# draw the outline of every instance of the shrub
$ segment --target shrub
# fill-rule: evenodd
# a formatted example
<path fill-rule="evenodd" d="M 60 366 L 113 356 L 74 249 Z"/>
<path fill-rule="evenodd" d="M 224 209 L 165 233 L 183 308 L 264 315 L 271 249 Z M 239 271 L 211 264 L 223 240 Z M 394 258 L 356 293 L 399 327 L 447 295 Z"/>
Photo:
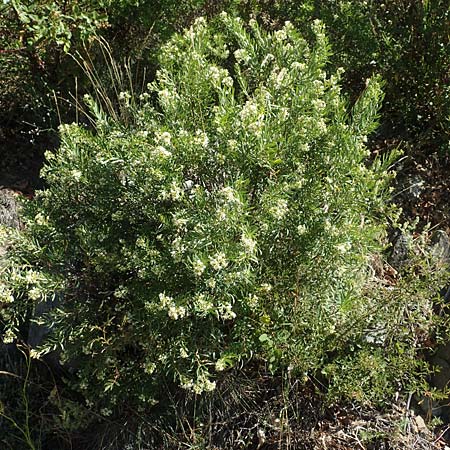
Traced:
<path fill-rule="evenodd" d="M 340 73 L 326 74 L 329 47 L 321 22 L 313 23 L 314 44 L 310 47 L 290 22 L 274 33 L 265 33 L 254 20 L 247 26 L 224 13 L 213 26 L 201 18 L 182 34 L 176 36 L 162 49 L 157 79 L 138 100 L 126 91 L 118 97 L 134 119 L 126 125 L 109 119 L 90 97 L 86 99 L 97 122 L 94 132 L 75 124 L 60 127 L 62 145 L 57 155 L 49 154 L 44 173 L 48 188 L 23 205 L 25 229 L 14 234 L 8 264 L 2 271 L 2 316 L 10 338 L 38 303 L 56 299 L 59 305 L 39 319 L 51 327 L 51 334 L 38 353 L 59 350 L 61 362 L 76 364 L 77 372 L 72 382 L 89 404 L 108 414 L 117 404 L 151 405 L 159 401 L 164 385 L 175 383 L 198 394 L 212 390 L 229 369 L 252 360 L 265 363 L 272 372 L 284 368 L 303 376 L 339 376 L 339 368 L 365 371 L 357 365 L 370 352 L 378 359 L 399 358 L 406 362 L 393 366 L 402 384 L 409 383 L 407 375 L 414 375 L 416 360 L 403 352 L 403 344 L 415 349 L 413 337 L 402 332 L 386 356 L 384 341 L 367 339 L 367 327 L 391 322 L 399 303 L 377 305 L 366 292 L 370 273 L 370 255 L 380 248 L 386 210 L 384 203 L 389 177 L 382 162 L 367 164 L 366 136 L 374 129 L 382 95 L 379 78 L 371 79 L 348 116 L 346 99 L 340 93 Z M 379 375 L 390 382 L 392 373 L 387 369 Z"/>

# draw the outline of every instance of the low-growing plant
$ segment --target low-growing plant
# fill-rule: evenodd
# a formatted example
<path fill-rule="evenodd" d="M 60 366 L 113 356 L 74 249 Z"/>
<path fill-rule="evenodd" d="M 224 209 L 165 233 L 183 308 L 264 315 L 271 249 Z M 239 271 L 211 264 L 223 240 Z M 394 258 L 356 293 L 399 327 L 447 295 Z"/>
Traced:
<path fill-rule="evenodd" d="M 384 234 L 389 161 L 367 163 L 366 136 L 374 130 L 382 97 L 381 80 L 372 78 L 349 114 L 347 101 L 340 92 L 340 72 L 326 74 L 329 46 L 322 23 L 313 22 L 314 45 L 309 45 L 289 22 L 276 32 L 265 33 L 254 20 L 246 24 L 223 13 L 213 25 L 200 18 L 185 33 L 176 36 L 162 49 L 157 79 L 138 100 L 125 91 L 119 97 L 134 119 L 126 124 L 111 119 L 89 96 L 86 100 L 95 119 L 95 131 L 76 124 L 60 126 L 62 146 L 56 155 L 49 154 L 44 174 L 48 188 L 23 205 L 24 231 L 4 231 L 13 242 L 1 278 L 2 321 L 11 340 L 36 305 L 52 300 L 57 307 L 36 318 L 51 330 L 36 356 L 56 349 L 62 363 L 77 368 L 71 383 L 83 396 L 87 404 L 107 416 L 123 405 L 152 406 L 164 397 L 163 386 L 174 383 L 196 394 L 212 391 L 228 370 L 251 361 L 262 362 L 273 372 L 285 368 L 292 376 L 323 377 L 331 384 L 344 373 L 372 371 L 371 364 L 360 366 L 362 360 L 384 365 L 378 375 L 386 385 L 404 388 L 417 373 L 416 360 L 402 350 L 411 341 L 402 328 L 389 327 L 392 353 L 386 354 L 384 339 L 367 339 L 367 324 L 387 323 L 386 305 L 365 294 L 370 278 L 371 255 L 380 249 Z M 378 390 L 366 392 L 363 401 L 379 401 Z M 428 333 L 430 323 L 416 323 L 415 333 Z M 392 357 L 400 362 L 389 366 Z"/>

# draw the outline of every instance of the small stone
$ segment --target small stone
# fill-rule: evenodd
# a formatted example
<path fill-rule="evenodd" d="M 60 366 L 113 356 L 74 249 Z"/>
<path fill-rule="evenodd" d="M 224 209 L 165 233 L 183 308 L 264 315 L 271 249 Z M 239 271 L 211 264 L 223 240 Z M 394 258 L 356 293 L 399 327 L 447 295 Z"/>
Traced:
<path fill-rule="evenodd" d="M 429 434 L 429 430 L 425 423 L 424 418 L 423 420 L 422 416 L 419 415 L 414 417 L 415 424 L 419 433 L 422 434 Z"/>
<path fill-rule="evenodd" d="M 441 230 L 437 230 L 434 234 L 432 238 L 432 254 L 435 259 L 440 262 L 444 264 L 450 264 L 450 240 L 446 232 Z"/>

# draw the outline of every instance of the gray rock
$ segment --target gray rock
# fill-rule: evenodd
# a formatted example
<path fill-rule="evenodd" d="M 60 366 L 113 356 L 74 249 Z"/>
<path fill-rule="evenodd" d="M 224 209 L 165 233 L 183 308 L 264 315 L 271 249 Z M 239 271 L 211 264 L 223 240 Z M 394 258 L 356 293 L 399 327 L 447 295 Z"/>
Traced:
<path fill-rule="evenodd" d="M 7 189 L 0 189 L 0 224 L 16 228 L 20 227 L 20 223 L 18 211 L 17 196 L 14 192 Z"/>
<path fill-rule="evenodd" d="M 400 231 L 399 230 L 392 240 L 393 244 L 392 252 L 389 261 L 390 265 L 396 269 L 400 269 L 408 262 L 410 249 L 409 243 L 407 235 Z"/>
<path fill-rule="evenodd" d="M 435 259 L 440 262 L 444 264 L 450 264 L 450 240 L 446 232 L 441 230 L 437 230 L 434 234 L 432 238 L 432 254 Z"/>
<path fill-rule="evenodd" d="M 0 189 L 0 225 L 11 227 L 18 228 L 20 227 L 20 223 L 18 211 L 18 207 L 16 199 L 16 194 L 10 190 L 4 189 Z M 0 245 L 0 266 L 7 252 L 7 244 Z"/>

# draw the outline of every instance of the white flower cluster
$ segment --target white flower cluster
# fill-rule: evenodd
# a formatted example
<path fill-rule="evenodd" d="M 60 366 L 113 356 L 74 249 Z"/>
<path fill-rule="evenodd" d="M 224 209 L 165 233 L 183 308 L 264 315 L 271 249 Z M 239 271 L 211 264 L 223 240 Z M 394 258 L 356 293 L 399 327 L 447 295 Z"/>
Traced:
<path fill-rule="evenodd" d="M 237 49 L 234 53 L 234 55 L 238 63 L 242 63 L 247 64 L 250 60 L 251 58 L 247 50 L 243 49 Z"/>
<path fill-rule="evenodd" d="M 271 77 L 274 83 L 274 87 L 278 90 L 282 88 L 282 87 L 289 82 L 288 72 L 286 68 L 283 68 L 277 72 L 275 70 Z"/>
<path fill-rule="evenodd" d="M 206 268 L 206 266 L 201 259 L 197 258 L 198 259 L 195 259 L 192 265 L 193 267 L 194 274 L 198 277 L 199 277 L 202 275 Z"/>
<path fill-rule="evenodd" d="M 224 371 L 227 367 L 226 360 L 223 358 L 221 358 L 217 360 L 215 364 L 215 370 L 218 372 Z"/>
<path fill-rule="evenodd" d="M 338 244 L 336 245 L 336 249 L 339 253 L 344 254 L 348 252 L 351 248 L 351 244 L 348 242 L 343 242 L 345 243 Z"/>
<path fill-rule="evenodd" d="M 12 344 L 16 336 L 15 335 L 13 331 L 9 329 L 8 328 L 2 338 L 3 343 L 6 344 Z"/>
<path fill-rule="evenodd" d="M 186 251 L 186 247 L 183 243 L 182 239 L 179 235 L 172 241 L 170 253 L 176 262 L 180 262 L 182 259 Z"/>
<path fill-rule="evenodd" d="M 240 117 L 243 122 L 252 121 L 256 119 L 258 115 L 258 105 L 252 100 L 247 100 L 239 114 Z"/>
<path fill-rule="evenodd" d="M 44 226 L 48 225 L 49 221 L 49 220 L 48 216 L 44 216 L 40 211 L 39 213 L 35 215 L 35 222 L 37 225 Z"/>
<path fill-rule="evenodd" d="M 227 187 L 222 188 L 220 192 L 220 194 L 225 201 L 228 205 L 238 204 L 242 203 L 241 202 L 237 193 L 233 187 L 229 186 L 225 186 Z"/>
<path fill-rule="evenodd" d="M 184 318 L 188 315 L 187 309 L 183 306 L 179 305 L 176 305 L 172 297 L 168 296 L 164 293 L 160 293 L 159 296 L 160 304 L 160 308 L 167 311 L 169 318 L 176 320 Z"/>
<path fill-rule="evenodd" d="M 278 199 L 275 205 L 271 207 L 269 211 L 270 213 L 275 219 L 280 220 L 286 215 L 289 209 L 287 200 L 283 199 Z"/>
<path fill-rule="evenodd" d="M 217 66 L 213 65 L 209 67 L 208 72 L 208 76 L 209 78 L 215 86 L 218 86 L 222 83 L 226 85 L 230 84 L 229 83 L 229 80 L 231 80 L 231 87 L 233 83 L 233 81 L 230 76 L 229 78 L 229 73 L 227 69 L 217 67 Z M 225 79 L 230 79 L 226 81 L 225 80 Z"/>
<path fill-rule="evenodd" d="M 196 394 L 200 394 L 204 392 L 210 392 L 214 390 L 216 386 L 216 383 L 211 381 L 206 374 L 201 374 L 195 381 L 184 376 L 180 376 L 180 384 L 182 388 L 188 390 L 192 391 Z"/>
<path fill-rule="evenodd" d="M 233 79 L 229 76 L 227 76 L 222 79 L 222 83 L 225 87 L 232 88 L 234 84 Z"/>
<path fill-rule="evenodd" d="M 12 291 L 5 286 L 4 284 L 0 284 L 0 303 L 11 303 L 14 301 L 14 297 Z"/>
<path fill-rule="evenodd" d="M 178 99 L 178 95 L 175 89 L 170 90 L 166 88 L 164 88 L 158 92 L 159 99 L 163 106 L 168 107 L 172 106 L 173 103 Z"/>
<path fill-rule="evenodd" d="M 172 156 L 172 153 L 163 146 L 161 145 L 160 145 L 156 147 L 153 153 L 154 155 L 157 159 L 164 159 L 168 158 Z"/>
<path fill-rule="evenodd" d="M 217 317 L 223 320 L 232 320 L 236 318 L 236 314 L 233 310 L 232 304 L 228 303 L 222 303 L 224 304 L 219 304 L 217 307 Z"/>
<path fill-rule="evenodd" d="M 123 91 L 118 94 L 119 101 L 121 101 L 125 106 L 129 106 L 130 105 L 130 101 L 132 97 L 130 93 L 127 91 Z"/>
<path fill-rule="evenodd" d="M 307 227 L 303 224 L 299 224 L 297 227 L 297 231 L 300 236 L 305 234 L 307 231 Z"/>
<path fill-rule="evenodd" d="M 162 132 L 157 132 L 155 136 L 156 140 L 164 145 L 168 145 L 167 146 L 171 145 L 171 141 L 172 137 L 170 133 L 166 131 Z"/>
<path fill-rule="evenodd" d="M 196 134 L 193 140 L 194 144 L 197 145 L 204 147 L 202 148 L 207 148 L 209 144 L 209 139 L 207 135 L 204 131 L 199 129 L 199 130 L 196 131 Z"/>
<path fill-rule="evenodd" d="M 171 319 L 176 320 L 183 318 L 187 315 L 187 312 L 185 307 L 181 306 L 171 305 L 168 309 L 168 315 Z"/>
<path fill-rule="evenodd" d="M 228 261 L 225 254 L 223 252 L 219 252 L 214 255 L 209 257 L 209 261 L 211 266 L 214 270 L 218 271 L 228 266 Z"/>
<path fill-rule="evenodd" d="M 163 200 L 171 200 L 175 201 L 179 200 L 183 197 L 184 193 L 184 191 L 178 183 L 175 180 L 170 183 L 169 190 L 164 189 L 161 191 L 160 198 Z"/>
<path fill-rule="evenodd" d="M 248 253 L 252 254 L 255 252 L 256 244 L 257 244 L 256 241 L 246 234 L 243 234 L 241 238 L 241 242 L 243 246 Z"/>
<path fill-rule="evenodd" d="M 261 64 L 261 68 L 262 66 L 263 68 L 270 64 L 271 62 L 275 60 L 274 54 L 268 53 L 263 60 Z"/>
<path fill-rule="evenodd" d="M 239 116 L 243 123 L 246 124 L 248 130 L 254 134 L 258 136 L 261 134 L 262 128 L 264 124 L 264 113 L 260 112 L 257 103 L 253 100 L 248 100 L 244 105 L 240 111 Z"/>
<path fill-rule="evenodd" d="M 292 70 L 297 70 L 301 72 L 305 71 L 306 67 L 306 65 L 305 63 L 301 63 L 297 61 L 294 61 L 290 66 Z"/>
<path fill-rule="evenodd" d="M 201 316 L 205 316 L 209 314 L 215 310 L 214 305 L 211 300 L 209 300 L 205 294 L 201 293 L 195 296 L 194 301 L 194 307 L 197 313 Z"/>

